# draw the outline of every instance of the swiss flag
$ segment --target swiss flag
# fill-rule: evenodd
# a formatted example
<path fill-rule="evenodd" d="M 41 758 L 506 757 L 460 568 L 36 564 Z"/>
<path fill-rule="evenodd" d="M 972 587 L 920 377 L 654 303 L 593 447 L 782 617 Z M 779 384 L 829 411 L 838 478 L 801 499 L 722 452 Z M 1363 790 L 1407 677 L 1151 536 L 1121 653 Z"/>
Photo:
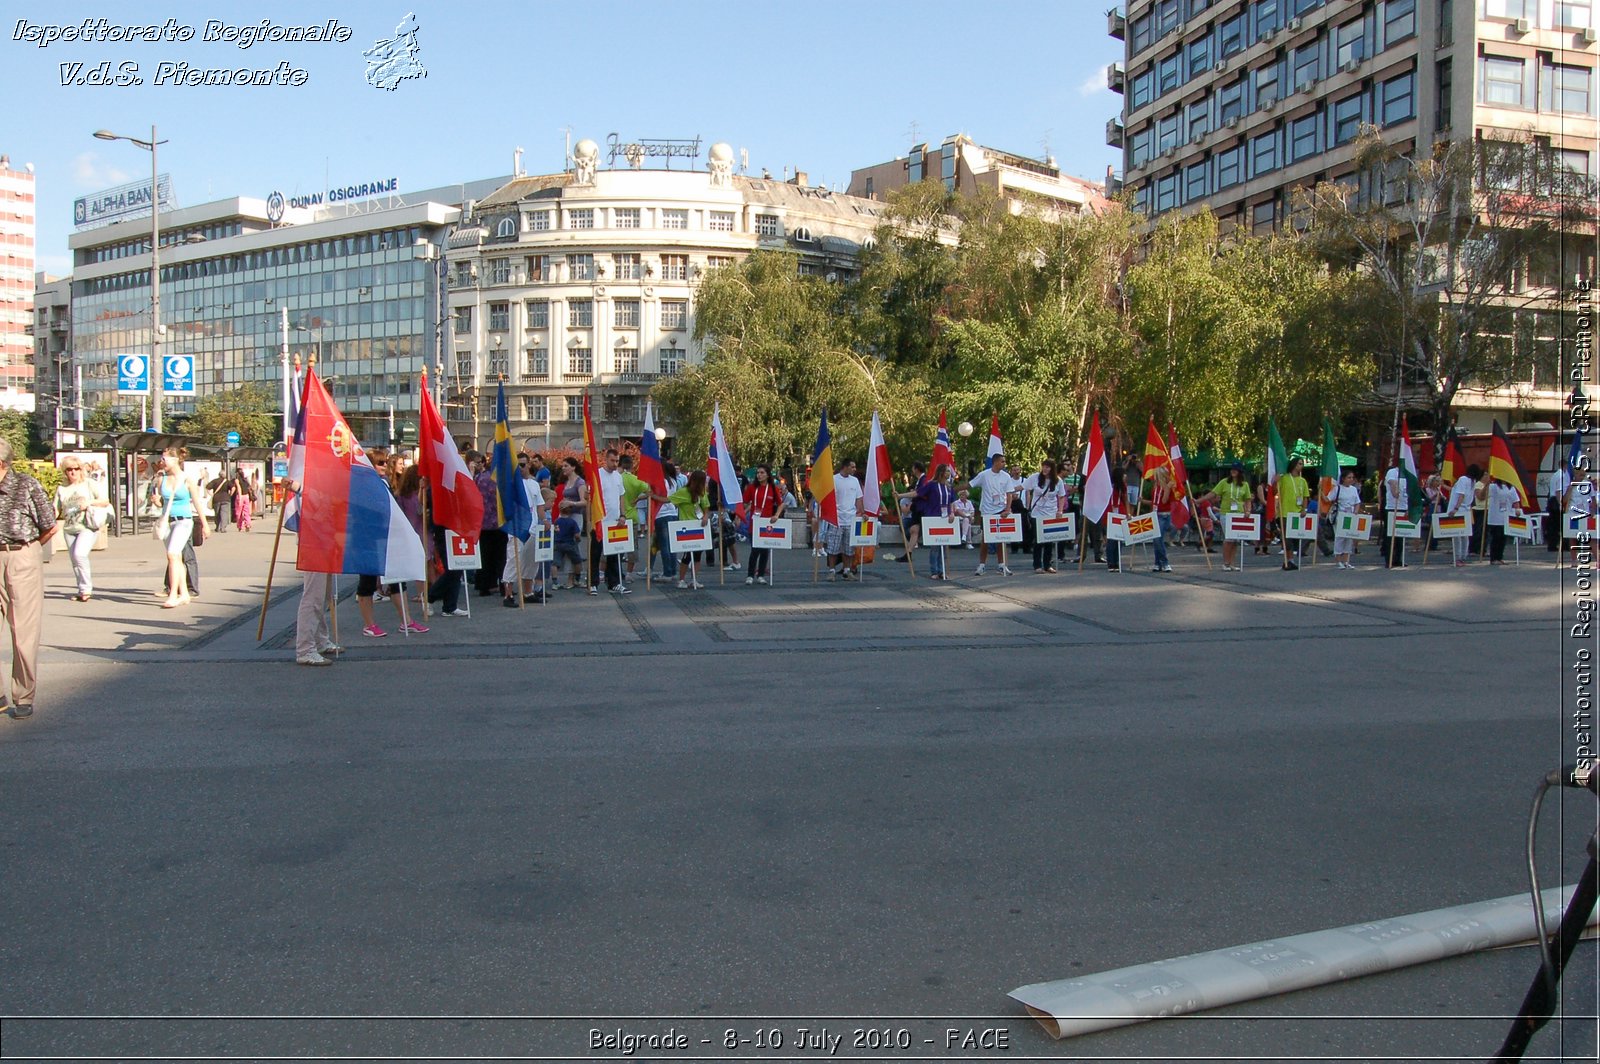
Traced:
<path fill-rule="evenodd" d="M 434 524 L 454 531 L 470 544 L 477 544 L 484 513 L 482 497 L 452 438 L 448 434 L 430 396 L 425 374 L 420 391 L 419 452 L 418 464 L 420 474 L 431 485 L 432 517 Z"/>

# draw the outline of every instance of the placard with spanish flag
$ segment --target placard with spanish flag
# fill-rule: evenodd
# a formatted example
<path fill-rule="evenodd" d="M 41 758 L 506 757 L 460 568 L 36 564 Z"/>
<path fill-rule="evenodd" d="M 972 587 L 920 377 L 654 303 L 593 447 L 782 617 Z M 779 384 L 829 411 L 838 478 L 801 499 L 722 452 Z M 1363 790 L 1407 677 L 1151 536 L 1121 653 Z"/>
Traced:
<path fill-rule="evenodd" d="M 1036 519 L 1036 540 L 1041 543 L 1061 542 L 1076 539 L 1075 515 L 1070 513 L 1053 517 L 1041 517 Z"/>
<path fill-rule="evenodd" d="M 924 516 L 921 520 L 921 540 L 924 546 L 933 547 L 960 547 L 962 543 L 959 528 L 958 518 L 944 518 Z"/>
<path fill-rule="evenodd" d="M 776 519 L 756 518 L 753 523 L 751 534 L 751 547 L 762 549 L 792 549 L 792 522 L 786 519 Z"/>
<path fill-rule="evenodd" d="M 552 562 L 554 558 L 554 531 L 552 527 L 546 525 L 536 528 L 530 540 L 530 544 L 533 551 L 533 559 L 536 563 L 545 562 Z"/>
<path fill-rule="evenodd" d="M 1406 518 L 1397 516 L 1396 512 L 1390 511 L 1388 515 L 1388 535 L 1393 538 L 1411 540 L 1418 540 L 1422 538 L 1422 520 L 1410 520 Z"/>
<path fill-rule="evenodd" d="M 620 520 L 608 520 L 601 523 L 601 539 L 603 550 L 603 556 L 607 556 L 631 553 L 634 549 L 634 536 L 633 523 L 625 519 Z"/>
<path fill-rule="evenodd" d="M 1153 512 L 1128 517 L 1125 529 L 1125 541 L 1131 545 L 1147 542 L 1159 538 L 1161 531 L 1158 516 Z"/>
<path fill-rule="evenodd" d="M 1470 514 L 1462 513 L 1458 514 L 1433 514 L 1433 538 L 1459 538 L 1470 537 L 1472 530 L 1472 522 Z"/>
<path fill-rule="evenodd" d="M 1338 513 L 1335 523 L 1335 532 L 1337 537 L 1341 538 L 1364 541 L 1370 539 L 1372 527 L 1372 518 L 1370 514 L 1351 512 Z"/>
<path fill-rule="evenodd" d="M 1506 517 L 1505 532 L 1510 537 L 1530 541 L 1534 540 L 1542 523 L 1537 516 L 1532 517 L 1524 514 L 1513 514 Z"/>
<path fill-rule="evenodd" d="M 1318 533 L 1318 515 L 1309 513 L 1295 513 L 1285 515 L 1284 538 L 1292 540 L 1312 541 L 1316 540 Z"/>
<path fill-rule="evenodd" d="M 1008 513 L 984 515 L 984 542 L 992 544 L 997 543 L 1020 543 L 1024 537 L 1021 519 L 1018 515 Z"/>
<path fill-rule="evenodd" d="M 667 524 L 669 548 L 674 554 L 708 550 L 711 540 L 709 529 L 699 521 L 685 520 L 683 521 L 672 521 Z"/>
<path fill-rule="evenodd" d="M 1224 535 L 1226 540 L 1239 542 L 1259 540 L 1261 536 L 1261 516 L 1256 514 L 1227 514 L 1224 519 Z"/>
<path fill-rule="evenodd" d="M 860 516 L 852 524 L 849 530 L 849 547 L 854 548 L 858 547 L 875 546 L 878 541 L 879 522 L 875 516 Z"/>

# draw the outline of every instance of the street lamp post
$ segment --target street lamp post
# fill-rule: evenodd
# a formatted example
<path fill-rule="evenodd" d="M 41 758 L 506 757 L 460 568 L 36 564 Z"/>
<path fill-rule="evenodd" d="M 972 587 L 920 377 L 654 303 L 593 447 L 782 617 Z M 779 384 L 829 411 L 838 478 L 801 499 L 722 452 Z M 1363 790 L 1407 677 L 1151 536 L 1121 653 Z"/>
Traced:
<path fill-rule="evenodd" d="M 394 397 L 378 396 L 375 400 L 387 404 L 388 410 L 389 446 L 392 450 L 396 444 L 395 425 L 395 409 L 397 401 Z"/>
<path fill-rule="evenodd" d="M 152 206 L 151 229 L 151 295 L 152 301 L 151 360 L 149 368 L 150 392 L 153 411 L 153 428 L 158 434 L 163 431 L 162 403 L 163 369 L 159 353 L 160 337 L 164 329 L 161 320 L 160 298 L 159 227 L 158 145 L 166 142 L 157 139 L 156 127 L 153 123 L 149 140 L 115 134 L 102 128 L 92 135 L 105 141 L 126 140 L 149 151 L 151 155 L 151 194 Z"/>
<path fill-rule="evenodd" d="M 963 442 L 971 436 L 975 430 L 973 424 L 969 421 L 962 421 L 958 426 L 957 431 Z M 957 475 L 957 479 L 964 479 L 964 472 L 958 468 Z"/>

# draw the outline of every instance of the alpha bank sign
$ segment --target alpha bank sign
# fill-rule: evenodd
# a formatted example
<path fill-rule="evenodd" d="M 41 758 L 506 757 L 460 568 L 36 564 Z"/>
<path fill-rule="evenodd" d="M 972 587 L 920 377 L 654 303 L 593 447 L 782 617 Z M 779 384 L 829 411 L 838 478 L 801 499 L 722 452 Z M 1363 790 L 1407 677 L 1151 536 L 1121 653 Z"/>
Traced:
<path fill-rule="evenodd" d="M 334 187 L 322 192 L 300 196 L 285 197 L 280 191 L 273 191 L 267 199 L 268 219 L 275 224 L 281 221 L 286 208 L 302 209 L 341 203 L 379 195 L 392 194 L 398 191 L 398 180 L 394 177 Z"/>
<path fill-rule="evenodd" d="M 108 224 L 151 212 L 151 183 L 147 180 L 114 187 L 74 201 L 74 224 L 80 228 Z M 168 210 L 173 209 L 173 201 L 170 174 L 160 174 L 157 180 L 161 209 Z"/>

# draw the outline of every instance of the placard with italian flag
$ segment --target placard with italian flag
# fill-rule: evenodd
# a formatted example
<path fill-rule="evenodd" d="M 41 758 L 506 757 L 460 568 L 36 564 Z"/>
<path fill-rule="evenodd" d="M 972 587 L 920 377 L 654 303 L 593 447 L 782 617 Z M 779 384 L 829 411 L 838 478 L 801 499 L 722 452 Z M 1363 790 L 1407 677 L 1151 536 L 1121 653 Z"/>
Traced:
<path fill-rule="evenodd" d="M 1422 523 L 1420 519 L 1412 520 L 1398 517 L 1396 513 L 1391 511 L 1388 515 L 1388 535 L 1393 538 L 1415 540 L 1422 538 Z"/>
<path fill-rule="evenodd" d="M 604 556 L 632 553 L 634 549 L 634 538 L 633 523 L 625 519 L 601 522 L 601 538 Z"/>
<path fill-rule="evenodd" d="M 1127 518 L 1125 529 L 1125 541 L 1130 544 L 1136 544 L 1150 541 L 1160 537 L 1161 531 L 1157 515 L 1153 512 L 1132 516 Z"/>
<path fill-rule="evenodd" d="M 757 518 L 753 524 L 751 535 L 751 547 L 763 549 L 792 549 L 792 522 L 786 519 L 773 519 Z"/>
<path fill-rule="evenodd" d="M 1053 517 L 1036 518 L 1036 539 L 1041 543 L 1052 543 L 1076 539 L 1075 514 L 1065 514 Z"/>
<path fill-rule="evenodd" d="M 698 521 L 669 521 L 667 526 L 670 550 L 674 553 L 704 551 L 710 547 L 710 536 L 709 529 Z"/>
<path fill-rule="evenodd" d="M 928 517 L 921 518 L 921 538 L 923 545 L 931 547 L 957 547 L 962 546 L 958 519 L 950 518 Z"/>
<path fill-rule="evenodd" d="M 1287 514 L 1285 520 L 1284 537 L 1293 540 L 1310 540 L 1314 541 L 1317 537 L 1318 519 L 1316 514 L 1305 513 Z"/>
<path fill-rule="evenodd" d="M 533 552 L 533 561 L 538 562 L 550 562 L 554 560 L 554 530 L 549 526 L 541 526 L 535 530 L 530 542 Z"/>
<path fill-rule="evenodd" d="M 984 515 L 984 542 L 989 543 L 1017 543 L 1023 540 L 1023 530 L 1020 517 L 1014 514 L 1004 513 Z"/>
<path fill-rule="evenodd" d="M 1224 532 L 1226 540 L 1239 542 L 1259 540 L 1261 535 L 1261 516 L 1254 514 L 1229 514 L 1224 517 Z"/>
<path fill-rule="evenodd" d="M 1338 514 L 1335 524 L 1336 535 L 1341 538 L 1357 540 L 1366 540 L 1370 538 L 1372 525 L 1371 514 L 1348 512 Z"/>
<path fill-rule="evenodd" d="M 878 533 L 879 521 L 873 516 L 860 516 L 852 524 L 849 530 L 849 544 L 851 548 L 877 545 L 878 540 Z"/>
<path fill-rule="evenodd" d="M 1472 529 L 1472 522 L 1469 514 L 1433 514 L 1433 537 L 1438 538 L 1461 538 L 1470 536 Z"/>

